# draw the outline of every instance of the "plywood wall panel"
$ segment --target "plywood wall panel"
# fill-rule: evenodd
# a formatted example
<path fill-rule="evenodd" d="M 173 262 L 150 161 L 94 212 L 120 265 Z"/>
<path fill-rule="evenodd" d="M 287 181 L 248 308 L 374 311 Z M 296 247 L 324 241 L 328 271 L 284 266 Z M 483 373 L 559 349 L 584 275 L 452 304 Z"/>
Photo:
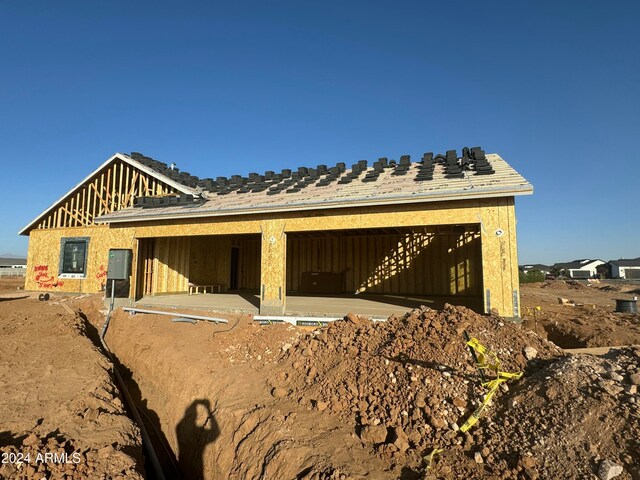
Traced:
<path fill-rule="evenodd" d="M 157 239 L 154 243 L 154 271 L 153 294 L 178 293 L 184 293 L 188 291 L 189 273 L 189 266 L 191 239 L 183 237 Z"/>
<path fill-rule="evenodd" d="M 122 230 L 113 230 L 103 226 L 94 227 L 73 227 L 61 229 L 49 229 L 33 230 L 30 234 L 27 262 L 27 272 L 25 280 L 25 289 L 33 291 L 43 291 L 89 293 L 101 292 L 106 282 L 106 272 L 109 249 L 130 249 L 135 250 L 136 246 L 133 229 Z M 89 243 L 87 257 L 87 265 L 85 278 L 79 279 L 59 278 L 60 254 L 61 239 L 72 237 L 89 237 Z M 132 281 L 131 293 L 135 287 Z"/>
<path fill-rule="evenodd" d="M 239 254 L 240 256 L 239 261 L 240 265 L 239 280 L 239 289 L 259 290 L 260 276 L 260 237 L 240 237 L 237 242 L 240 249 Z"/>
<path fill-rule="evenodd" d="M 260 291 L 261 298 L 260 313 L 268 315 L 283 315 L 286 307 L 286 293 L 287 239 L 284 222 L 271 222 L 263 225 L 261 240 L 261 268 Z"/>
<path fill-rule="evenodd" d="M 465 224 L 477 224 L 484 208 L 495 205 L 498 199 L 483 199 L 471 201 L 454 201 L 445 203 L 417 204 L 394 206 L 346 208 L 321 211 L 289 212 L 254 215 L 243 215 L 194 219 L 178 219 L 160 222 L 158 221 L 129 224 L 122 228 L 136 227 L 136 232 L 139 237 L 150 237 L 243 234 L 260 234 L 264 225 L 273 222 L 284 222 L 286 233 L 351 229 L 405 227 Z"/>
<path fill-rule="evenodd" d="M 189 281 L 195 284 L 202 285 L 215 284 L 223 286 L 223 290 L 230 288 L 231 260 L 231 249 L 236 246 L 239 250 L 238 271 L 238 288 L 255 290 L 259 289 L 260 267 L 260 241 L 258 237 L 207 236 L 199 236 L 197 237 L 182 237 L 190 240 L 189 275 Z"/>

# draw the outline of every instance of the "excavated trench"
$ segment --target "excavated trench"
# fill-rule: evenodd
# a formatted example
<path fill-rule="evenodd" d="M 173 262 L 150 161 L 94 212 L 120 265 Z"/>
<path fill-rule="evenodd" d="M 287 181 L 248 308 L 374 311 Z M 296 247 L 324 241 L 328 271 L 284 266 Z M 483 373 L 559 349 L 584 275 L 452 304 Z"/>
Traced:
<path fill-rule="evenodd" d="M 268 329 L 251 325 L 249 319 L 230 316 L 228 325 L 173 323 L 170 318 L 151 315 L 130 315 L 118 309 L 113 316 L 105 339 L 124 378 L 152 442 L 166 478 L 203 479 L 243 478 L 250 479 L 281 478 L 340 478 L 340 471 L 364 477 L 374 470 L 376 478 L 398 478 L 387 471 L 389 466 L 366 450 L 353 430 L 332 417 L 310 408 L 301 409 L 297 402 L 279 393 L 271 375 L 282 347 L 295 342 L 298 331 L 281 324 Z M 93 318 L 92 322 L 98 325 L 104 318 Z M 154 478 L 151 469 L 147 468 L 148 478 Z"/>

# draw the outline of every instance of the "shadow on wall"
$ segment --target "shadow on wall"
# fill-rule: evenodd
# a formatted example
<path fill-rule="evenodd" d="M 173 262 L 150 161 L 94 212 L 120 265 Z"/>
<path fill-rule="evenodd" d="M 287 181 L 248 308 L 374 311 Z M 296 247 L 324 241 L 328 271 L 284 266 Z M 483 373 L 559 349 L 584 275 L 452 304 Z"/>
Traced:
<path fill-rule="evenodd" d="M 206 399 L 198 399 L 193 401 L 185 411 L 184 416 L 176 426 L 176 434 L 178 445 L 178 462 L 182 473 L 185 478 L 197 480 L 204 480 L 204 466 L 203 457 L 206 446 L 216 440 L 220 434 L 220 429 L 211 410 L 210 400 Z"/>
<path fill-rule="evenodd" d="M 287 245 L 287 290 L 293 293 L 311 293 L 304 284 L 304 274 L 309 272 L 338 274 L 342 275 L 342 285 L 338 284 L 339 280 L 324 278 L 321 284 L 325 286 L 321 293 L 358 293 L 445 296 L 480 296 L 482 291 L 482 272 L 481 239 L 479 226 L 470 225 L 424 231 L 419 231 L 391 234 L 352 235 L 311 238 L 292 236 Z"/>
<path fill-rule="evenodd" d="M 433 240 L 436 234 L 414 234 L 401 237 L 396 246 L 390 251 L 384 257 L 368 278 L 363 281 L 357 291 L 358 293 L 362 293 L 373 287 L 380 285 L 414 266 L 417 258 L 429 245 Z"/>
<path fill-rule="evenodd" d="M 432 295 L 476 295 L 480 293 L 480 235 L 476 232 L 467 232 L 459 235 L 442 235 L 430 233 L 408 234 L 400 238 L 395 246 L 377 261 L 378 265 L 373 270 L 361 283 L 357 291 L 361 293 L 389 289 L 388 284 L 393 281 L 400 283 L 400 289 L 406 293 L 427 292 Z M 417 273 L 420 279 L 413 278 Z M 417 283 L 423 283 L 420 288 Z"/>

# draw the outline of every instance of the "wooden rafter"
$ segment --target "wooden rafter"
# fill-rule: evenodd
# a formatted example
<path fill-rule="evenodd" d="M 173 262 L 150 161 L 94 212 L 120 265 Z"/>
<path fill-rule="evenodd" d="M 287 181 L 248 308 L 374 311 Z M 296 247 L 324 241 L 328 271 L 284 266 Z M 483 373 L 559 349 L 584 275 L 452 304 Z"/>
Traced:
<path fill-rule="evenodd" d="M 86 180 L 57 204 L 55 208 L 51 208 L 46 215 L 39 219 L 35 227 L 39 229 L 72 227 L 93 225 L 95 218 L 114 211 L 132 206 L 136 197 L 145 196 L 164 195 L 170 193 L 178 193 L 175 188 L 127 163 L 122 161 L 116 161 Z"/>

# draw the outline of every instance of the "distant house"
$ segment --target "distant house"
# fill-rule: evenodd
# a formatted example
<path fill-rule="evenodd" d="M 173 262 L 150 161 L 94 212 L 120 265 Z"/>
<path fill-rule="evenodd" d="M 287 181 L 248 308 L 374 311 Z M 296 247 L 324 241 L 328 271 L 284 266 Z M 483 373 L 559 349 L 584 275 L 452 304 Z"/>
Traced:
<path fill-rule="evenodd" d="M 611 278 L 630 279 L 640 279 L 640 257 L 633 259 L 625 259 L 613 260 L 608 263 L 611 265 Z"/>
<path fill-rule="evenodd" d="M 26 258 L 12 258 L 14 257 L 8 258 L 0 257 L 0 268 L 26 268 Z"/>
<path fill-rule="evenodd" d="M 0 257 L 0 277 L 9 276 L 24 276 L 26 272 L 26 266 L 27 262 L 25 258 Z"/>
<path fill-rule="evenodd" d="M 540 264 L 526 264 L 528 265 L 523 265 L 519 266 L 520 271 L 521 271 L 526 274 L 533 270 L 539 271 L 546 275 L 550 274 L 552 269 L 551 266 Z"/>
<path fill-rule="evenodd" d="M 599 266 L 604 264 L 604 261 L 597 259 L 581 259 L 570 262 L 554 264 L 553 268 L 560 273 L 571 278 L 580 279 L 592 278 L 597 277 Z"/>

